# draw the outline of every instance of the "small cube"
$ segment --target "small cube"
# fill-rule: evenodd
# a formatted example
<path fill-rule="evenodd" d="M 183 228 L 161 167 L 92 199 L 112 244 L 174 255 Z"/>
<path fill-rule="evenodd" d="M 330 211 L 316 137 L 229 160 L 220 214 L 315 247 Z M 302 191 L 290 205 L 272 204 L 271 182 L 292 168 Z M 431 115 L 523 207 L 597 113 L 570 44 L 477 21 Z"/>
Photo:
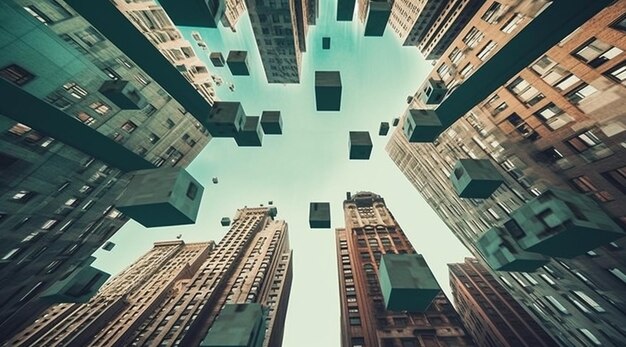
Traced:
<path fill-rule="evenodd" d="M 331 223 L 330 220 L 330 203 L 326 202 L 311 202 L 310 205 L 309 218 L 309 222 L 310 228 L 330 228 Z"/>
<path fill-rule="evenodd" d="M 369 0 L 369 4 L 368 9 L 365 26 L 365 36 L 376 36 L 378 37 L 383 36 L 389 17 L 391 13 L 392 3 L 386 0 Z"/>
<path fill-rule="evenodd" d="M 394 118 L 392 122 L 392 126 L 395 127 L 399 124 L 400 119 L 398 118 Z"/>
<path fill-rule="evenodd" d="M 322 47 L 325 51 L 326 50 L 330 49 L 331 42 L 331 38 L 329 37 L 323 37 L 322 40 Z"/>
<path fill-rule="evenodd" d="M 115 243 L 111 242 L 112 241 L 107 241 L 102 247 L 103 250 L 110 251 L 115 247 Z"/>
<path fill-rule="evenodd" d="M 341 105 L 342 87 L 340 73 L 339 71 L 315 71 L 315 93 L 316 107 L 317 111 L 340 111 Z"/>
<path fill-rule="evenodd" d="M 379 268 L 379 280 L 381 289 L 385 303 L 386 309 L 392 311 L 400 311 L 417 312 L 422 313 L 426 311 L 434 299 L 441 291 L 440 287 L 422 255 L 416 254 L 383 254 Z"/>
<path fill-rule="evenodd" d="M 390 128 L 390 126 L 388 122 L 381 122 L 380 124 L 379 131 L 379 135 L 381 136 L 385 136 L 387 135 Z"/>
<path fill-rule="evenodd" d="M 277 212 L 277 207 L 273 206 L 269 208 L 269 216 L 273 218 L 275 218 L 277 216 L 278 210 Z"/>
<path fill-rule="evenodd" d="M 440 80 L 436 80 L 430 77 L 422 86 L 418 95 L 422 103 L 428 105 L 435 105 L 441 103 L 446 94 L 448 90 L 444 82 Z"/>
<path fill-rule="evenodd" d="M 260 123 L 260 117 L 256 117 L 246 116 L 243 125 L 235 137 L 236 143 L 241 147 L 257 147 L 262 146 L 263 132 Z"/>
<path fill-rule="evenodd" d="M 350 131 L 349 134 L 349 158 L 352 160 L 366 160 L 370 158 L 371 152 L 373 147 L 371 139 L 369 132 L 365 131 Z"/>
<path fill-rule="evenodd" d="M 221 52 L 212 52 L 209 56 L 209 58 L 212 63 L 215 67 L 223 67 L 225 64 L 224 58 Z"/>
<path fill-rule="evenodd" d="M 536 253 L 529 252 L 522 249 L 508 233 L 505 228 L 495 227 L 483 233 L 476 242 L 476 247 L 486 262 L 493 270 L 500 271 L 527 272 L 532 272 L 549 262 L 549 258 Z"/>
<path fill-rule="evenodd" d="M 503 178 L 496 167 L 487 159 L 459 159 L 456 164 L 450 178 L 453 186 L 458 196 L 462 198 L 485 199 L 491 196 L 503 182 Z"/>
<path fill-rule="evenodd" d="M 95 260 L 95 257 L 89 257 L 83 265 L 78 267 L 68 276 L 62 280 L 58 281 L 52 285 L 40 295 L 41 300 L 51 303 L 86 303 L 93 297 L 110 276 L 109 274 L 104 272 L 89 265 Z"/>
<path fill-rule="evenodd" d="M 197 217 L 204 187 L 182 167 L 164 167 L 159 168 L 135 171 L 130 173 L 131 177 L 130 182 L 117 200 L 116 208 L 146 227 L 154 227 L 193 224 Z"/>
<path fill-rule="evenodd" d="M 212 179 L 212 183 L 217 184 L 219 182 L 217 177 L 213 177 Z"/>
<path fill-rule="evenodd" d="M 247 304 L 226 304 L 221 311 L 211 326 L 208 332 L 199 347 L 262 347 L 266 331 L 266 312 L 261 304 L 255 303 L 249 303 Z"/>
<path fill-rule="evenodd" d="M 125 80 L 106 80 L 101 86 L 98 91 L 121 109 L 126 110 L 135 110 L 142 109 L 148 105 L 147 101 L 139 90 L 131 83 Z"/>
<path fill-rule="evenodd" d="M 230 137 L 235 138 L 239 132 L 246 117 L 246 115 L 241 103 L 237 102 L 216 101 L 203 124 L 212 136 L 217 138 Z"/>
<path fill-rule="evenodd" d="M 282 134 L 282 119 L 280 111 L 263 111 L 261 118 L 261 126 L 265 135 L 275 135 Z"/>
<path fill-rule="evenodd" d="M 233 76 L 250 76 L 249 69 L 247 59 L 247 51 L 230 51 L 227 58 L 227 64 Z"/>
<path fill-rule="evenodd" d="M 222 226 L 229 226 L 231 223 L 231 221 L 229 217 L 223 217 L 220 222 Z"/>
<path fill-rule="evenodd" d="M 412 109 L 408 109 L 404 120 L 403 131 L 409 142 L 433 142 L 444 129 L 438 116 L 434 110 Z"/>

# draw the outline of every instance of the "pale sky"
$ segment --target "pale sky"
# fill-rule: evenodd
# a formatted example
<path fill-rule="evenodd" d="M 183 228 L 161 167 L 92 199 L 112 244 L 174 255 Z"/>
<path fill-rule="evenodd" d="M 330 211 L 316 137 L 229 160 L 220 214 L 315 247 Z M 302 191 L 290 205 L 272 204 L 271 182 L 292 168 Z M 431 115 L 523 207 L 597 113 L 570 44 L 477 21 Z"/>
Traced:
<path fill-rule="evenodd" d="M 154 241 L 174 239 L 180 233 L 186 242 L 219 241 L 229 229 L 220 226 L 220 219 L 225 216 L 232 217 L 238 207 L 262 205 L 272 199 L 279 210 L 277 218 L 286 220 L 289 226 L 289 237 L 294 259 L 293 280 L 284 335 L 283 347 L 299 347 L 340 346 L 340 314 L 334 229 L 344 226 L 342 204 L 346 191 L 370 191 L 380 194 L 418 252 L 423 254 L 445 293 L 450 297 L 447 263 L 462 261 L 469 253 L 440 219 L 390 159 L 384 149 L 393 129 L 386 138 L 378 136 L 378 128 L 381 121 L 390 122 L 405 110 L 407 97 L 415 92 L 432 67 L 431 63 L 424 60 L 415 47 L 402 47 L 399 40 L 388 26 L 383 37 L 363 37 L 363 27 L 355 14 L 353 22 L 335 22 L 336 0 L 320 1 L 320 14 L 316 26 L 310 26 L 307 38 L 307 51 L 303 56 L 301 83 L 296 85 L 267 85 L 247 13 L 239 20 L 236 34 L 226 28 L 212 29 L 181 28 L 186 38 L 193 43 L 190 32 L 199 31 L 209 47 L 209 52 L 193 47 L 212 72 L 222 77 L 225 83 L 217 89 L 219 99 L 226 101 L 241 101 L 247 115 L 259 116 L 263 110 L 280 110 L 283 118 L 283 135 L 266 135 L 262 147 L 238 147 L 233 139 L 213 139 L 187 169 L 206 187 L 197 223 L 189 226 L 147 229 L 131 220 L 111 239 L 117 246 L 110 252 L 99 250 L 94 265 L 115 275 L 151 248 Z M 315 112 L 314 75 L 315 70 L 340 70 L 343 86 L 341 112 Z M 219 50 L 226 57 L 229 50 L 247 50 L 251 76 L 231 76 L 227 67 L 214 68 L 208 59 L 208 53 Z M 369 130 L 374 146 L 370 160 L 348 160 L 348 131 Z M 332 229 L 310 229 L 308 225 L 308 209 L 310 201 L 327 201 L 331 203 Z M 321 50 L 323 36 L 331 36 L 331 50 Z M 230 82 L 236 85 L 235 93 L 227 89 Z M 211 179 L 216 175 L 220 184 L 212 184 Z"/>

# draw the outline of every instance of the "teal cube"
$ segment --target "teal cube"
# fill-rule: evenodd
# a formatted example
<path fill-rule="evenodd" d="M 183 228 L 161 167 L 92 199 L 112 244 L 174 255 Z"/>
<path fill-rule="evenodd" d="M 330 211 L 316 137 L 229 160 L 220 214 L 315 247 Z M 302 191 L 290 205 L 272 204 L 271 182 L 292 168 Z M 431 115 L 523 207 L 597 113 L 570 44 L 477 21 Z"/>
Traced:
<path fill-rule="evenodd" d="M 223 217 L 220 222 L 222 226 L 229 226 L 231 223 L 231 221 L 229 217 Z"/>
<path fill-rule="evenodd" d="M 207 117 L 203 123 L 212 136 L 220 138 L 225 137 L 236 137 L 246 117 L 246 115 L 241 103 L 237 102 L 216 101 L 213 106 Z"/>
<path fill-rule="evenodd" d="M 226 62 L 233 76 L 249 76 L 250 74 L 248 64 L 247 55 L 247 51 L 230 51 L 227 57 Z"/>
<path fill-rule="evenodd" d="M 553 257 L 573 258 L 625 236 L 625 231 L 609 217 L 594 200 L 587 196 L 576 192 L 557 189 L 550 189 L 511 213 L 512 221 L 505 224 L 509 232 L 520 246 L 525 250 Z"/>
<path fill-rule="evenodd" d="M 263 131 L 261 127 L 260 121 L 260 117 L 256 117 L 246 116 L 242 120 L 239 132 L 236 134 L 235 139 L 236 143 L 241 147 L 245 146 L 248 147 L 257 147 L 262 146 L 263 135 Z"/>
<path fill-rule="evenodd" d="M 99 89 L 99 92 L 109 99 L 112 102 L 122 110 L 142 109 L 147 106 L 148 102 L 137 88 L 133 84 L 128 81 L 122 80 L 108 80 L 103 83 Z"/>
<path fill-rule="evenodd" d="M 315 89 L 316 111 L 340 111 L 341 107 L 342 85 L 340 71 L 315 71 Z"/>
<path fill-rule="evenodd" d="M 485 199 L 493 194 L 503 182 L 503 178 L 489 159 L 459 159 L 455 165 L 453 172 L 450 177 L 453 186 L 459 197 L 466 198 Z"/>
<path fill-rule="evenodd" d="M 84 265 L 77 268 L 68 276 L 64 279 L 55 283 L 40 295 L 41 299 L 47 302 L 54 303 L 86 303 L 93 297 L 110 276 L 109 274 L 88 265 L 95 261 L 95 257 L 89 257 Z"/>
<path fill-rule="evenodd" d="M 492 269 L 499 271 L 528 272 L 532 272 L 549 262 L 550 259 L 540 254 L 529 252 L 522 249 L 508 233 L 505 228 L 495 227 L 490 229 L 486 232 L 477 240 L 476 245 L 483 258 Z"/>
<path fill-rule="evenodd" d="M 403 127 L 402 129 L 409 142 L 433 142 L 444 129 L 438 116 L 434 110 L 412 109 L 408 109 L 406 112 Z"/>
<path fill-rule="evenodd" d="M 382 256 L 379 269 L 379 281 L 387 310 L 394 311 L 425 312 L 441 290 L 434 276 L 425 261 L 422 255 L 416 254 L 386 254 Z"/>
<path fill-rule="evenodd" d="M 422 86 L 417 96 L 423 104 L 430 105 L 435 105 L 440 104 L 448 91 L 448 90 L 444 82 L 440 80 L 436 80 L 430 77 Z"/>
<path fill-rule="evenodd" d="M 204 189 L 202 185 L 189 174 L 185 169 L 178 167 L 167 167 L 135 171 L 128 174 L 132 176 L 129 184 L 117 200 L 116 208 L 146 227 L 153 227 L 191 224 L 195 223 Z"/>
<path fill-rule="evenodd" d="M 229 304 L 225 305 L 199 346 L 202 347 L 262 347 L 266 329 L 265 317 L 266 313 L 261 304 L 251 303 L 249 304 Z"/>
<path fill-rule="evenodd" d="M 383 36 L 390 15 L 393 2 L 385 0 L 370 0 L 365 24 L 365 29 L 364 36 L 376 36 L 378 37 Z"/>

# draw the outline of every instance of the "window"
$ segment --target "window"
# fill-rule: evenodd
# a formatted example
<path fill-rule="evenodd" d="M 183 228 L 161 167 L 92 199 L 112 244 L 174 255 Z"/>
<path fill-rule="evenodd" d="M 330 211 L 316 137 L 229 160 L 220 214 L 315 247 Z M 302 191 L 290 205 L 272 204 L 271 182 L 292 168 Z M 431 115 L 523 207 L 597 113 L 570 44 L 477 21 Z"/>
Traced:
<path fill-rule="evenodd" d="M 605 73 L 605 76 L 617 82 L 624 84 L 626 83 L 626 61 L 624 61 L 618 65 Z"/>
<path fill-rule="evenodd" d="M 626 274 L 618 268 L 610 268 L 612 269 L 608 269 L 608 271 L 625 284 L 626 284 Z"/>
<path fill-rule="evenodd" d="M 70 198 L 63 204 L 66 206 L 70 207 L 74 207 L 79 204 L 79 200 L 76 198 Z"/>
<path fill-rule="evenodd" d="M 521 15 L 523 14 L 517 13 L 501 28 L 501 31 L 508 34 L 508 33 L 512 33 L 525 16 Z"/>
<path fill-rule="evenodd" d="M 48 219 L 41 227 L 41 229 L 45 230 L 49 230 L 53 228 L 59 223 L 59 220 L 55 219 Z"/>
<path fill-rule="evenodd" d="M 135 129 L 136 131 L 137 126 L 135 123 L 131 121 L 127 121 L 127 122 L 123 124 L 121 128 L 126 131 L 130 133 L 132 133 Z"/>
<path fill-rule="evenodd" d="M 555 86 L 556 89 L 562 91 L 566 90 L 574 85 L 580 81 L 580 80 L 576 75 L 572 74 L 569 75 L 558 82 Z M 545 81 L 548 82 L 550 81 Z"/>
<path fill-rule="evenodd" d="M 570 314 L 568 310 L 555 298 L 552 296 L 545 296 L 546 301 L 549 303 L 562 314 L 564 315 L 568 315 Z"/>
<path fill-rule="evenodd" d="M 52 22 L 50 18 L 47 16 L 41 11 L 34 6 L 30 5 L 28 6 L 23 7 L 26 11 L 40 22 L 46 25 L 47 25 Z"/>
<path fill-rule="evenodd" d="M 514 113 L 507 117 L 507 121 L 514 126 L 516 131 L 522 136 L 530 141 L 534 141 L 540 138 L 540 135 L 524 121 L 519 116 L 517 113 Z"/>
<path fill-rule="evenodd" d="M 580 134 L 573 138 L 566 141 L 567 145 L 568 144 L 577 151 L 581 153 L 591 148 L 602 144 L 602 141 L 590 130 Z"/>
<path fill-rule="evenodd" d="M 463 42 L 467 44 L 468 47 L 473 48 L 481 41 L 484 35 L 475 27 L 472 27 L 466 36 L 464 37 Z"/>
<path fill-rule="evenodd" d="M 485 46 L 477 55 L 477 56 L 481 61 L 485 61 L 485 60 L 490 54 L 497 46 L 497 43 L 493 41 L 489 41 Z"/>
<path fill-rule="evenodd" d="M 622 167 L 614 170 L 608 171 L 601 174 L 605 179 L 613 185 L 624 194 L 626 194 L 626 166 Z"/>
<path fill-rule="evenodd" d="M 530 85 L 527 81 L 520 77 L 518 77 L 509 84 L 506 88 L 512 93 L 522 102 L 526 104 L 526 106 L 533 106 L 545 97 L 542 93 L 541 93 L 534 87 Z"/>
<path fill-rule="evenodd" d="M 34 75 L 25 69 L 15 64 L 11 64 L 0 69 L 0 77 L 19 86 L 22 86 L 34 79 L 35 77 Z"/>
<path fill-rule="evenodd" d="M 359 317 L 350 317 L 349 320 L 351 326 L 357 326 L 361 325 L 361 321 Z"/>
<path fill-rule="evenodd" d="M 578 328 L 578 329 L 585 338 L 594 345 L 599 346 L 603 345 L 602 344 L 588 329 L 584 328 Z"/>
<path fill-rule="evenodd" d="M 149 137 L 149 139 L 150 143 L 154 144 L 158 142 L 160 139 L 160 137 L 153 133 L 151 133 Z"/>
<path fill-rule="evenodd" d="M 610 27 L 621 31 L 626 31 L 626 14 L 624 14 L 618 19 L 610 25 Z"/>
<path fill-rule="evenodd" d="M 599 313 L 603 313 L 607 311 L 601 307 L 598 303 L 582 291 L 572 291 L 572 293 L 595 311 Z"/>
<path fill-rule="evenodd" d="M 351 340 L 351 346 L 354 347 L 364 347 L 365 345 L 365 343 L 364 338 L 360 337 L 353 337 Z"/>
<path fill-rule="evenodd" d="M 166 125 L 168 129 L 172 129 L 175 125 L 175 122 L 172 120 L 168 118 L 166 121 Z"/>
<path fill-rule="evenodd" d="M 450 53 L 449 58 L 451 60 L 452 64 L 457 64 L 464 56 L 463 52 L 457 47 L 455 47 L 453 51 Z"/>
<path fill-rule="evenodd" d="M 531 67 L 533 71 L 541 76 L 545 76 L 552 67 L 553 67 L 557 64 L 552 59 L 545 55 L 544 55 L 535 62 Z"/>
<path fill-rule="evenodd" d="M 460 74 L 463 78 L 467 78 L 469 74 L 473 71 L 473 67 L 474 68 L 472 64 L 468 63 L 461 71 Z"/>
<path fill-rule="evenodd" d="M 545 123 L 550 129 L 555 130 L 565 125 L 573 120 L 573 118 L 563 111 L 553 103 L 549 103 L 549 104 L 534 114 Z"/>
<path fill-rule="evenodd" d="M 87 125 L 92 125 L 96 123 L 96 120 L 85 112 L 80 111 L 75 114 L 75 118 Z"/>
<path fill-rule="evenodd" d="M 12 196 L 11 200 L 17 202 L 25 203 L 33 197 L 35 196 L 35 193 L 34 193 L 30 191 L 21 190 Z"/>
<path fill-rule="evenodd" d="M 623 52 L 620 48 L 614 47 L 596 38 L 592 38 L 574 52 L 572 54 L 573 56 L 586 63 L 590 66 L 596 68 Z"/>
<path fill-rule="evenodd" d="M 21 249 L 19 248 L 14 248 L 5 254 L 0 260 L 1 261 L 11 260 L 12 259 L 18 255 Z"/>
<path fill-rule="evenodd" d="M 69 82 L 63 85 L 64 88 L 69 94 L 78 99 L 82 99 L 84 97 L 88 95 L 88 92 L 83 88 L 76 83 L 74 82 Z"/>
<path fill-rule="evenodd" d="M 107 68 L 103 68 L 103 71 L 110 79 L 115 80 L 119 80 L 121 77 L 115 70 L 109 67 L 105 67 Z"/>
<path fill-rule="evenodd" d="M 504 6 L 498 2 L 494 2 L 487 10 L 483 15 L 481 18 L 483 20 L 490 24 L 496 24 L 502 15 L 508 8 L 508 6 Z"/>
<path fill-rule="evenodd" d="M 189 199 L 193 200 L 195 199 L 198 192 L 198 186 L 195 184 L 191 182 L 192 183 L 189 183 L 186 195 Z"/>
<path fill-rule="evenodd" d="M 572 179 L 570 181 L 574 187 L 578 190 L 583 193 L 591 193 L 595 199 L 601 202 L 606 202 L 614 200 L 613 196 L 607 191 L 600 191 L 591 180 L 588 176 L 583 175 Z"/>
<path fill-rule="evenodd" d="M 104 115 L 110 111 L 112 109 L 108 105 L 102 102 L 98 101 L 90 104 L 89 107 L 99 114 Z"/>
<path fill-rule="evenodd" d="M 449 68 L 446 64 L 442 64 L 437 70 L 437 71 L 439 75 L 444 81 L 450 78 Z"/>
<path fill-rule="evenodd" d="M 579 104 L 583 100 L 598 91 L 595 87 L 584 83 L 567 94 L 566 93 L 566 98 L 573 104 Z"/>
<path fill-rule="evenodd" d="M 116 58 L 116 61 L 128 69 L 132 68 L 133 66 L 128 60 L 123 57 L 120 57 Z"/>
<path fill-rule="evenodd" d="M 80 38 L 88 47 L 91 47 L 100 42 L 104 40 L 103 36 L 95 29 L 92 27 L 90 27 L 85 30 L 77 33 L 76 32 L 76 36 Z"/>

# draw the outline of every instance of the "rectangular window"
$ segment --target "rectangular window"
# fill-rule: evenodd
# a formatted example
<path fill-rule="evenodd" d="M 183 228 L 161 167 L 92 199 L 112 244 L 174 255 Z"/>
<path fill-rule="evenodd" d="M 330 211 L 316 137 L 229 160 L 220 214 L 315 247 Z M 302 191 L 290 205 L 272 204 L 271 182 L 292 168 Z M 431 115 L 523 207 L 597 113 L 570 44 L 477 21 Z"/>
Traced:
<path fill-rule="evenodd" d="M 457 64 L 462 58 L 463 60 L 464 55 L 461 50 L 457 47 L 456 46 L 449 56 L 450 61 L 451 59 L 452 64 Z"/>
<path fill-rule="evenodd" d="M 172 129 L 175 125 L 175 122 L 173 121 L 169 118 L 166 121 L 166 126 L 168 129 Z"/>
<path fill-rule="evenodd" d="M 468 33 L 464 38 L 463 41 L 468 47 L 473 48 L 481 41 L 484 35 L 476 27 L 472 27 Z"/>
<path fill-rule="evenodd" d="M 11 199 L 12 201 L 24 203 L 31 199 L 36 194 L 30 191 L 21 190 L 14 194 Z"/>
<path fill-rule="evenodd" d="M 592 38 L 575 51 L 571 55 L 586 63 L 590 66 L 596 68 L 623 52 L 620 48 L 614 47 L 596 38 Z"/>
<path fill-rule="evenodd" d="M 504 6 L 498 2 L 494 2 L 487 10 L 483 15 L 481 19 L 490 24 L 496 24 L 501 17 L 503 13 L 505 13 L 508 8 L 508 6 Z"/>
<path fill-rule="evenodd" d="M 623 15 L 610 25 L 610 27 L 621 31 L 626 31 L 626 14 Z"/>
<path fill-rule="evenodd" d="M 546 301 L 550 304 L 562 314 L 564 315 L 568 315 L 570 314 L 568 310 L 555 298 L 552 296 L 545 296 Z"/>
<path fill-rule="evenodd" d="M 87 55 L 89 53 L 88 52 L 81 44 L 77 42 L 74 38 L 67 34 L 61 34 L 60 37 L 68 44 L 73 48 L 83 55 Z"/>
<path fill-rule="evenodd" d="M 571 74 L 570 75 L 560 80 L 555 86 L 556 90 L 562 91 L 566 90 L 574 85 L 580 81 L 580 80 L 576 75 L 572 74 Z"/>
<path fill-rule="evenodd" d="M 127 121 L 127 122 L 123 124 L 121 128 L 125 131 L 132 133 L 135 129 L 136 131 L 137 126 L 134 122 L 130 121 Z"/>
<path fill-rule="evenodd" d="M 149 139 L 150 143 L 154 144 L 158 142 L 160 139 L 160 137 L 153 133 L 151 133 L 149 137 Z"/>
<path fill-rule="evenodd" d="M 92 27 L 90 27 L 85 30 L 80 32 L 76 32 L 77 38 L 78 37 L 89 47 L 91 47 L 100 42 L 104 40 L 104 38 L 97 30 Z"/>
<path fill-rule="evenodd" d="M 463 78 L 467 78 L 469 74 L 470 75 L 474 68 L 472 64 L 469 63 L 461 70 L 460 74 Z"/>
<path fill-rule="evenodd" d="M 59 220 L 55 219 L 48 219 L 43 225 L 42 223 L 41 229 L 45 230 L 49 230 L 53 228 L 59 223 Z"/>
<path fill-rule="evenodd" d="M 43 24 L 47 25 L 53 21 L 41 11 L 37 8 L 34 6 L 31 5 L 23 7 L 26 11 L 40 22 Z"/>
<path fill-rule="evenodd" d="M 447 80 L 451 76 L 449 72 L 449 68 L 446 64 L 442 64 L 437 70 L 438 73 L 442 80 Z"/>
<path fill-rule="evenodd" d="M 598 145 L 602 144 L 602 141 L 590 130 L 573 137 L 565 142 L 577 151 L 581 153 L 584 152 L 590 148 L 594 147 Z"/>
<path fill-rule="evenodd" d="M 497 46 L 497 43 L 493 41 L 489 41 L 485 46 L 477 55 L 477 56 L 481 61 L 485 61 L 485 60 Z"/>
<path fill-rule="evenodd" d="M 524 17 L 521 13 L 516 13 L 501 29 L 501 31 L 508 34 L 513 32 Z"/>
<path fill-rule="evenodd" d="M 104 115 L 110 111 L 111 109 L 111 107 L 104 103 L 99 101 L 98 101 L 90 104 L 89 107 L 99 114 Z"/>
<path fill-rule="evenodd" d="M 92 125 L 96 123 L 96 120 L 92 117 L 86 113 L 81 111 L 82 112 L 78 112 L 75 114 L 75 118 L 87 125 Z"/>
<path fill-rule="evenodd" d="M 0 77 L 19 86 L 22 86 L 34 79 L 36 75 L 34 75 L 25 69 L 20 66 L 15 64 L 11 64 L 0 69 Z"/>
<path fill-rule="evenodd" d="M 566 94 L 566 98 L 573 104 L 580 104 L 584 99 L 593 94 L 598 90 L 594 87 L 585 83 L 583 83 L 570 92 Z"/>
<path fill-rule="evenodd" d="M 78 99 L 82 99 L 84 97 L 88 95 L 88 92 L 83 88 L 81 86 L 74 82 L 69 82 L 63 85 L 63 86 L 66 91 L 72 96 Z"/>
<path fill-rule="evenodd" d="M 626 61 L 623 61 L 618 65 L 605 73 L 605 76 L 619 83 L 626 84 Z"/>
<path fill-rule="evenodd" d="M 549 103 L 549 104 L 534 114 L 547 125 L 550 129 L 555 130 L 565 125 L 574 119 L 553 103 Z"/>
<path fill-rule="evenodd" d="M 614 170 L 608 171 L 601 174 L 605 179 L 613 185 L 624 194 L 626 194 L 626 166 L 622 167 Z"/>

